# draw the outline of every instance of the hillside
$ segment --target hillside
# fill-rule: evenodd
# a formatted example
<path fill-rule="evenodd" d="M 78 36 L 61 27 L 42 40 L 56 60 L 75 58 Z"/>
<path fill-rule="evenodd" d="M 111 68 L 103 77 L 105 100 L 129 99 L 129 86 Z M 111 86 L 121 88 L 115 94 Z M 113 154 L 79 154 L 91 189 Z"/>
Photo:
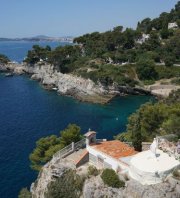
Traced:
<path fill-rule="evenodd" d="M 57 70 L 63 73 L 68 73 L 90 79 L 97 83 L 99 82 L 106 85 L 111 85 L 115 83 L 122 86 L 129 86 L 133 87 L 137 85 L 142 86 L 146 84 L 152 84 L 157 80 L 176 77 L 179 82 L 180 70 L 178 67 L 171 67 L 174 65 L 179 66 L 180 62 L 180 39 L 179 41 L 180 33 L 180 2 L 178 2 L 170 13 L 163 13 L 157 18 L 153 19 L 147 18 L 137 24 L 137 28 L 134 30 L 129 28 L 125 29 L 121 26 L 116 27 L 112 30 L 102 33 L 96 32 L 78 37 L 74 39 L 74 45 L 62 47 L 58 47 L 54 50 L 52 50 L 47 46 L 45 49 L 35 45 L 32 50 L 28 52 L 26 62 L 32 65 L 40 61 L 44 61 L 54 65 Z"/>

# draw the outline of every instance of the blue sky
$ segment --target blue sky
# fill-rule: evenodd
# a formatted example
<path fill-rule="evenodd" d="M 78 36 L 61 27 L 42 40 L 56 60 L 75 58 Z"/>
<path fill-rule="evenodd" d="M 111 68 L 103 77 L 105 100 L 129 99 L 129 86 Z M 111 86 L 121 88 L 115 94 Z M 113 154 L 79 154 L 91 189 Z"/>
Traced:
<path fill-rule="evenodd" d="M 38 35 L 59 36 L 65 36 L 69 35 L 76 36 L 86 33 L 96 31 L 102 32 L 111 29 L 116 26 L 121 25 L 134 28 L 136 27 L 137 22 L 147 17 L 153 18 L 158 16 L 162 12 L 169 12 L 179 0 L 0 0 L 0 37 L 26 37 Z"/>

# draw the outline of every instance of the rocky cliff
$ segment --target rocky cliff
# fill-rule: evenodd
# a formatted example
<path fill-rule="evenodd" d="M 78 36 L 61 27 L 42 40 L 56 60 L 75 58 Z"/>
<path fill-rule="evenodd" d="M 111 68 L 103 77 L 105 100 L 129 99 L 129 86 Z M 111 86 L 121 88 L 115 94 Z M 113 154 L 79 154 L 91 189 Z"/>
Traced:
<path fill-rule="evenodd" d="M 125 188 L 115 188 L 109 187 L 103 183 L 103 182 L 99 174 L 98 176 L 87 176 L 85 181 L 83 187 L 81 198 L 105 198 L 103 197 L 112 198 L 168 198 L 180 198 L 180 181 L 173 178 L 174 177 L 170 177 L 162 183 L 154 185 L 143 185 L 136 181 L 131 179 L 125 182 Z M 47 191 L 47 187 L 49 183 L 57 178 L 61 178 L 65 172 L 69 169 L 76 169 L 77 174 L 82 175 L 88 174 L 87 169 L 87 165 L 78 169 L 77 170 L 70 160 L 69 162 L 66 158 L 60 161 L 56 161 L 56 163 L 52 160 L 46 165 L 45 165 L 40 173 L 35 183 L 32 184 L 31 189 L 32 194 L 32 198 L 44 198 Z"/>
<path fill-rule="evenodd" d="M 59 94 L 72 96 L 82 101 L 97 103 L 106 103 L 110 100 L 115 96 L 117 95 L 132 94 L 147 94 L 150 92 L 141 88 L 134 88 L 123 86 L 119 86 L 115 84 L 112 86 L 104 86 L 100 83 L 96 84 L 91 80 L 90 79 L 86 79 L 70 74 L 63 74 L 54 69 L 54 66 L 50 65 L 51 64 L 42 63 L 36 64 L 32 66 L 25 64 L 20 64 L 8 63 L 10 64 L 0 66 L 0 71 L 8 71 L 12 72 L 16 74 L 30 74 L 32 79 L 37 80 L 42 84 L 45 88 L 53 90 L 57 90 Z"/>

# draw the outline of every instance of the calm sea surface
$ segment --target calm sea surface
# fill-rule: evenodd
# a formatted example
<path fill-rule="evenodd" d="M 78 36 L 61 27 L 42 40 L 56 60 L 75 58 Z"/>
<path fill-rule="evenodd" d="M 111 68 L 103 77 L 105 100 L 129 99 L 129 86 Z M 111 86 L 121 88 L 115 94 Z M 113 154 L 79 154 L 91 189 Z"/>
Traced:
<path fill-rule="evenodd" d="M 90 128 L 93 130 L 97 131 L 97 138 L 103 138 L 112 139 L 114 135 L 125 130 L 128 116 L 138 108 L 142 104 L 152 99 L 150 96 L 137 96 L 117 97 L 110 103 L 106 105 L 98 105 L 79 102 L 71 98 L 57 95 L 55 92 L 50 92 L 45 90 L 36 82 L 31 80 L 24 76 L 4 77 L 4 75 L 0 75 L 0 179 L 0 198 L 16 198 L 19 191 L 22 187 L 29 187 L 32 181 L 34 181 L 36 177 L 36 173 L 29 168 L 29 162 L 28 157 L 35 145 L 35 141 L 41 137 L 53 134 L 59 134 L 59 131 L 65 128 L 70 123 L 75 123 L 81 126 L 83 134 Z M 35 43 L 23 42 L 0 42 L 0 53 L 3 53 L 9 56 L 11 60 L 22 61 L 25 56 L 27 51 Z M 53 47 L 57 47 L 58 43 L 38 43 L 44 46 L 48 44 Z"/>

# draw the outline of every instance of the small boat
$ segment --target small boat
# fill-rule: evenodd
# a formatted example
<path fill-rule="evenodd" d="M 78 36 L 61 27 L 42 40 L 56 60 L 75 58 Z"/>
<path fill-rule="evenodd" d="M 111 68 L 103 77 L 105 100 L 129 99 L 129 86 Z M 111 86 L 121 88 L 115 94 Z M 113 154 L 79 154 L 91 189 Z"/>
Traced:
<path fill-rule="evenodd" d="M 13 75 L 13 73 L 8 73 L 4 75 L 7 77 L 12 77 Z"/>

